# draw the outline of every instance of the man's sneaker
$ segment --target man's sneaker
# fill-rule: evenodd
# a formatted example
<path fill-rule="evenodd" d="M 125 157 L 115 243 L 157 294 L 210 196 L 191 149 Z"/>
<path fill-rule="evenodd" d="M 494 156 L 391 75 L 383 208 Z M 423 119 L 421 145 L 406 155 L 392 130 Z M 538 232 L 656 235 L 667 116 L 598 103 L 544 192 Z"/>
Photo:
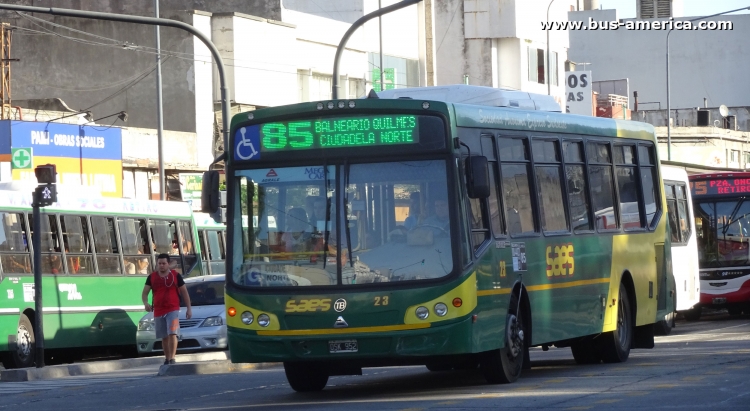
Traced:
<path fill-rule="evenodd" d="M 163 364 L 163 365 L 167 365 L 170 364 L 170 360 L 165 359 L 164 363 Z"/>
<path fill-rule="evenodd" d="M 168 361 L 168 364 L 174 364 L 176 363 L 175 359 L 172 359 Z"/>

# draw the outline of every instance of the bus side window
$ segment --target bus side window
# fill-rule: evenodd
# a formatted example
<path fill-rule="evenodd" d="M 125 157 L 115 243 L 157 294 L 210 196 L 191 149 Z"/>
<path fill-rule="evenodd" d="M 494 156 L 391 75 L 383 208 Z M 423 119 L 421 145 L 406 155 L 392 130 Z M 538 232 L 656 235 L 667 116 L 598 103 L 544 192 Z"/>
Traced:
<path fill-rule="evenodd" d="M 634 145 L 616 145 L 614 148 L 617 184 L 620 197 L 620 208 L 621 222 L 624 229 L 636 229 L 645 227 L 640 211 L 637 184 L 637 176 Z"/>
<path fill-rule="evenodd" d="M 563 196 L 561 173 L 561 158 L 559 148 L 559 142 L 555 140 L 544 140 L 535 137 L 532 141 L 532 149 L 535 166 L 535 171 L 539 202 L 539 211 L 543 232 L 557 232 L 569 230 L 565 209 L 565 203 Z"/>
<path fill-rule="evenodd" d="M 66 255 L 67 268 L 69 274 L 86 274 L 90 275 L 95 273 L 89 238 L 89 227 L 85 216 L 61 216 L 60 219 Z"/>
<path fill-rule="evenodd" d="M 677 200 L 677 206 L 679 214 L 680 229 L 682 241 L 687 243 L 691 236 L 692 232 L 692 226 L 689 222 L 687 198 L 687 189 L 686 185 L 681 183 L 676 186 Z"/>
<path fill-rule="evenodd" d="M 211 270 L 212 274 L 225 274 L 225 256 L 226 258 L 224 243 L 222 233 L 224 232 L 216 231 L 207 231 L 209 264 L 211 265 Z"/>
<path fill-rule="evenodd" d="M 490 224 L 495 238 L 501 237 L 506 234 L 505 227 L 500 210 L 500 200 L 498 196 L 498 165 L 493 135 L 481 135 L 482 154 L 488 159 L 489 173 L 490 195 L 488 199 L 489 214 Z"/>
<path fill-rule="evenodd" d="M 522 235 L 536 232 L 536 227 L 532 205 L 533 200 L 530 186 L 529 153 L 527 139 L 501 137 L 497 139 L 499 156 L 501 162 L 502 196 L 505 211 L 507 228 L 511 235 Z"/>
<path fill-rule="evenodd" d="M 177 242 L 177 230 L 175 221 L 157 220 L 150 220 L 151 229 L 153 242 L 154 242 L 155 254 L 165 253 L 171 255 L 170 268 L 181 274 L 183 273 L 182 263 L 180 257 L 180 249 Z"/>
<path fill-rule="evenodd" d="M 110 217 L 91 216 L 91 221 L 92 231 L 94 235 L 94 247 L 97 255 L 96 259 L 99 271 L 99 274 L 122 274 L 119 258 L 119 252 L 117 244 L 114 219 Z"/>
<path fill-rule="evenodd" d="M 182 252 L 185 270 L 185 276 L 191 276 L 195 267 L 200 267 L 200 264 L 197 264 L 198 258 L 195 253 L 195 251 L 192 224 L 188 221 L 179 221 L 181 238 L 180 245 Z M 198 268 L 196 275 L 201 275 L 200 268 Z"/>
<path fill-rule="evenodd" d="M 574 233 L 590 231 L 594 229 L 593 228 L 589 214 L 591 209 L 589 201 L 584 164 L 583 143 L 580 141 L 564 141 L 563 147 L 565 164 L 565 175 L 567 183 L 569 214 L 570 223 Z"/>
<path fill-rule="evenodd" d="M 596 226 L 600 230 L 618 229 L 620 225 L 615 212 L 614 185 L 612 167 L 612 160 L 609 143 L 595 142 L 588 142 L 586 152 L 589 164 L 589 180 Z"/>
<path fill-rule="evenodd" d="M 4 274 L 16 274 L 31 273 L 31 260 L 27 241 L 30 237 L 25 230 L 24 214 L 18 213 L 0 213 L 0 217 L 2 220 L 2 226 L 0 229 L 0 265 Z"/>
<path fill-rule="evenodd" d="M 118 218 L 118 224 L 121 246 L 124 255 L 123 259 L 126 274 L 135 275 L 143 275 L 148 274 L 152 271 L 150 261 L 148 247 L 147 248 L 148 239 L 143 237 L 146 232 L 146 222 L 144 219 L 122 218 Z"/>
<path fill-rule="evenodd" d="M 682 242 L 680 236 L 680 228 L 678 222 L 679 217 L 677 209 L 675 194 L 675 184 L 665 184 L 665 192 L 667 200 L 667 211 L 669 220 L 671 237 L 671 241 L 673 245 L 677 244 Z"/>
<path fill-rule="evenodd" d="M 655 228 L 655 224 L 659 216 L 660 207 L 660 203 L 656 201 L 659 195 L 658 175 L 655 169 L 653 146 L 639 145 L 638 150 L 639 163 L 641 172 L 641 181 L 642 197 L 645 204 L 646 218 L 647 225 L 652 229 Z"/>
<path fill-rule="evenodd" d="M 62 257 L 59 231 L 57 225 L 57 220 L 55 215 L 42 214 L 40 220 L 40 228 L 41 241 L 40 245 L 41 259 L 41 266 L 42 274 L 51 274 L 55 275 L 63 273 Z M 32 236 L 35 229 L 33 226 L 33 219 L 29 217 L 29 224 Z"/>

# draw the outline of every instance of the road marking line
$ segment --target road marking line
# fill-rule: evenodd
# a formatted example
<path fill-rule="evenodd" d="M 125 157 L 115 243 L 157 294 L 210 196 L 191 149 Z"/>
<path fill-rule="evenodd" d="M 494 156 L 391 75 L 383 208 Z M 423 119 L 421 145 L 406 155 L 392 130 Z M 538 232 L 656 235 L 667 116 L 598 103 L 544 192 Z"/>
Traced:
<path fill-rule="evenodd" d="M 719 371 L 711 371 L 704 373 L 707 375 L 720 375 L 725 374 L 725 372 Z"/>
<path fill-rule="evenodd" d="M 706 378 L 705 377 L 699 376 L 688 376 L 690 377 L 685 377 L 680 380 L 685 381 L 693 381 L 691 382 L 700 381 Z"/>
<path fill-rule="evenodd" d="M 621 401 L 621 399 L 604 399 L 606 400 L 602 400 L 595 402 L 598 404 L 609 404 Z"/>
<path fill-rule="evenodd" d="M 746 366 L 730 366 L 726 368 L 730 369 L 743 369 L 748 367 Z"/>
<path fill-rule="evenodd" d="M 648 391 L 633 391 L 635 392 L 630 392 L 626 395 L 633 396 L 642 396 L 650 394 L 650 392 Z"/>
<path fill-rule="evenodd" d="M 592 406 L 577 406 L 579 407 L 574 407 L 566 408 L 566 410 L 586 410 L 592 408 Z"/>
<path fill-rule="evenodd" d="M 677 386 L 676 384 L 659 384 L 661 385 L 656 385 L 655 388 L 673 388 Z"/>
<path fill-rule="evenodd" d="M 565 378 L 561 378 L 557 379 L 551 379 L 543 382 L 546 383 L 561 383 L 566 382 L 569 380 Z"/>

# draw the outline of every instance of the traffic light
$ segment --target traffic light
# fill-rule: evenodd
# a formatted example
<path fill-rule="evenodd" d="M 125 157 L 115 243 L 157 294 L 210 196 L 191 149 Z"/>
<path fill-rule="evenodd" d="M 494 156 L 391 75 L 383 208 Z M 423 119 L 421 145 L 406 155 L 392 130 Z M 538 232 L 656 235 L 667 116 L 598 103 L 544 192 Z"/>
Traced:
<path fill-rule="evenodd" d="M 56 166 L 53 164 L 46 164 L 35 167 L 35 173 L 39 185 L 34 192 L 34 201 L 36 206 L 43 207 L 51 205 L 57 201 L 56 184 Z"/>
<path fill-rule="evenodd" d="M 46 164 L 35 167 L 35 174 L 37 178 L 38 184 L 56 184 L 56 166 L 53 164 Z"/>

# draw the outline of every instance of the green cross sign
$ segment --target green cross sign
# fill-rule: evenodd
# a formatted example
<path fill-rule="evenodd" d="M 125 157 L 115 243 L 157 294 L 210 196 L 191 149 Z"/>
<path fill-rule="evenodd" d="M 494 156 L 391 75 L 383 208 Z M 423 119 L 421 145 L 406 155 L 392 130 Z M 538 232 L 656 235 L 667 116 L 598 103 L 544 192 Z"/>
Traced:
<path fill-rule="evenodd" d="M 11 148 L 11 161 L 13 169 L 32 169 L 32 148 Z"/>

